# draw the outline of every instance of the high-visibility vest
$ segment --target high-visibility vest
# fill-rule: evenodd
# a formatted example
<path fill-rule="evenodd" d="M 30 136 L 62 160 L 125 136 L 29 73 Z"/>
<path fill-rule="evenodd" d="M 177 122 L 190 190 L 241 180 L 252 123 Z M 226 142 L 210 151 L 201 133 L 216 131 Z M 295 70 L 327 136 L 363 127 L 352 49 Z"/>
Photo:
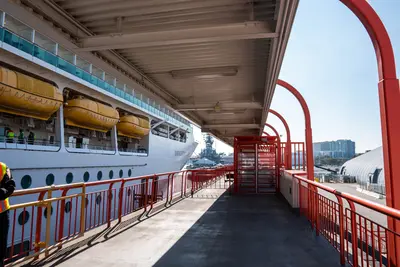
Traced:
<path fill-rule="evenodd" d="M 0 200 L 0 213 L 1 213 L 10 209 L 9 199 L 8 198 L 4 200 Z M 0 182 L 1 182 L 5 175 L 7 170 L 7 165 L 4 163 L 0 162 L 1 169 L 1 173 Z"/>

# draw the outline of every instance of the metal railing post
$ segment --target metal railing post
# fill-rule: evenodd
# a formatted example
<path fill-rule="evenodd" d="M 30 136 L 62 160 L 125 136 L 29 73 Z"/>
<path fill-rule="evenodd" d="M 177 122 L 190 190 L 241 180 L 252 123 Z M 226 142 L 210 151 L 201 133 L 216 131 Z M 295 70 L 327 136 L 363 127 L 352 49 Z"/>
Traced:
<path fill-rule="evenodd" d="M 345 236 L 344 227 L 344 217 L 343 202 L 341 197 L 337 195 L 336 196 L 339 207 L 339 230 L 340 248 L 339 253 L 340 251 L 340 263 L 341 265 L 345 265 L 345 252 L 344 239 L 345 241 L 344 234 Z"/>
<path fill-rule="evenodd" d="M 51 214 L 52 202 L 50 201 L 48 201 L 46 207 L 47 211 L 46 222 L 46 228 L 45 247 L 45 256 L 48 257 L 49 255 L 50 237 L 51 231 L 50 233 L 51 223 Z M 50 188 L 47 193 L 47 198 L 50 199 L 52 198 L 52 189 Z"/>
<path fill-rule="evenodd" d="M 84 183 L 82 186 L 82 190 L 81 194 L 82 194 L 81 200 L 81 204 L 80 221 L 80 232 L 79 236 L 83 236 L 85 231 L 86 215 L 85 211 L 86 209 L 86 186 Z"/>
<path fill-rule="evenodd" d="M 118 222 L 120 223 L 122 219 L 122 211 L 123 201 L 123 197 L 124 185 L 126 181 L 124 180 L 126 179 L 122 179 L 122 180 L 119 192 L 119 196 L 118 213 Z M 133 195 L 133 192 L 132 193 Z"/>

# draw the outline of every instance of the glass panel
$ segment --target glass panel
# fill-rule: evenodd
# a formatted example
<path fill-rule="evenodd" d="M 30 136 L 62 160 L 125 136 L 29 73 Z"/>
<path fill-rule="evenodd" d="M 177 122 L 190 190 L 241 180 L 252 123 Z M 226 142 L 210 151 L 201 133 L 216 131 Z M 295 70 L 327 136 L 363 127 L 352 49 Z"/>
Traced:
<path fill-rule="evenodd" d="M 60 46 L 59 45 L 58 52 L 58 56 L 72 64 L 74 63 L 74 54 L 71 52 L 67 50 Z"/>
<path fill-rule="evenodd" d="M 20 38 L 19 49 L 29 54 L 32 54 L 33 52 L 33 44 L 29 42 L 24 39 Z"/>
<path fill-rule="evenodd" d="M 37 46 L 35 46 L 34 49 L 34 56 L 54 66 L 57 66 L 57 57 L 54 55 L 41 48 Z"/>
<path fill-rule="evenodd" d="M 4 42 L 16 48 L 18 48 L 19 44 L 19 40 L 20 38 L 16 35 L 15 35 L 10 32 L 6 30 L 4 32 Z"/>
<path fill-rule="evenodd" d="M 124 90 L 125 86 L 123 85 L 125 84 L 117 80 L 116 84 L 116 88 L 121 89 L 119 90 Z"/>
<path fill-rule="evenodd" d="M 116 95 L 120 97 L 123 97 L 123 94 L 124 92 L 117 88 L 115 90 Z"/>
<path fill-rule="evenodd" d="M 112 76 L 106 73 L 105 76 L 105 80 L 108 84 L 113 85 L 114 85 L 114 83 L 115 77 Z"/>
<path fill-rule="evenodd" d="M 33 29 L 32 29 L 26 25 L 7 14 L 6 14 L 4 27 L 19 35 L 27 40 L 32 41 L 32 37 Z"/>
<path fill-rule="evenodd" d="M 114 86 L 110 85 L 109 86 L 109 91 L 114 94 L 116 94 L 116 90 Z"/>
<path fill-rule="evenodd" d="M 90 72 L 90 63 L 86 62 L 88 61 L 83 60 L 78 57 L 77 56 L 76 62 L 76 66 L 87 72 Z"/>
<path fill-rule="evenodd" d="M 100 80 L 96 77 L 92 75 L 91 78 L 91 83 L 94 85 L 98 85 L 98 80 Z"/>
<path fill-rule="evenodd" d="M 3 33 L 4 33 L 3 28 L 2 29 L 0 25 L 0 41 L 3 41 L 3 36 L 4 38 Z"/>
<path fill-rule="evenodd" d="M 103 75 L 104 71 L 94 66 L 92 66 L 92 74 L 101 79 L 103 79 Z"/>
<path fill-rule="evenodd" d="M 90 73 L 89 73 L 85 71 L 83 71 L 83 74 L 82 79 L 89 82 L 91 81 L 91 77 Z M 76 68 L 77 70 L 79 69 L 77 68 Z"/>
<path fill-rule="evenodd" d="M 70 73 L 75 75 L 76 73 L 76 67 L 68 62 L 60 58 L 58 58 L 58 67 L 63 70 Z"/>
<path fill-rule="evenodd" d="M 105 84 L 106 84 L 103 80 L 99 79 L 97 79 L 97 84 L 100 88 L 105 89 L 106 88 Z"/>
<path fill-rule="evenodd" d="M 54 54 L 56 53 L 56 43 L 51 40 L 45 36 L 39 33 L 40 32 L 35 32 L 35 44 L 36 44 L 50 52 Z"/>

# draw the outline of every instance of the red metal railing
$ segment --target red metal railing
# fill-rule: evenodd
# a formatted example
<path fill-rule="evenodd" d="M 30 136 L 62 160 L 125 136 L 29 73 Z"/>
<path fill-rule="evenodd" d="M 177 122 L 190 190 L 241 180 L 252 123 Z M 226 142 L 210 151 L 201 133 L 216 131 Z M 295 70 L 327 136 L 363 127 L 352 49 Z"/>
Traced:
<path fill-rule="evenodd" d="M 11 243 L 5 263 L 18 262 L 37 256 L 41 253 L 48 255 L 50 250 L 54 248 L 59 248 L 65 243 L 82 236 L 87 231 L 103 225 L 110 227 L 111 223 L 117 220 L 121 223 L 122 217 L 140 210 L 149 213 L 157 203 L 164 202 L 166 207 L 172 203 L 174 199 L 186 197 L 200 189 L 213 188 L 229 189 L 232 185 L 234 179 L 225 179 L 226 174 L 232 171 L 231 166 L 215 169 L 200 169 L 165 173 L 120 179 L 100 181 L 85 183 L 55 186 L 16 191 L 11 198 L 11 203 L 20 202 L 18 198 L 24 197 L 24 203 L 11 206 L 10 215 L 10 235 Z M 26 198 L 33 201 L 26 203 Z"/>
<path fill-rule="evenodd" d="M 337 249 L 340 254 L 340 260 L 341 264 L 345 264 L 346 260 L 351 266 L 396 266 L 392 259 L 396 258 L 395 252 L 393 244 L 394 240 L 400 238 L 400 234 L 389 230 L 386 224 L 388 218 L 395 220 L 400 220 L 400 211 L 342 192 L 336 190 L 322 184 L 311 181 L 304 177 L 297 175 L 292 175 L 298 186 L 298 201 L 300 213 L 306 215 L 317 235 L 321 234 Z"/>
<path fill-rule="evenodd" d="M 287 154 L 287 149 L 288 143 L 286 142 L 281 142 L 281 149 L 282 161 L 283 165 L 287 168 L 286 164 L 288 161 L 288 157 L 291 157 L 291 161 L 292 167 L 291 165 L 290 169 L 299 170 L 305 170 L 306 164 L 306 155 L 305 146 L 304 142 L 290 142 L 291 147 L 291 151 L 290 149 L 292 155 Z"/>

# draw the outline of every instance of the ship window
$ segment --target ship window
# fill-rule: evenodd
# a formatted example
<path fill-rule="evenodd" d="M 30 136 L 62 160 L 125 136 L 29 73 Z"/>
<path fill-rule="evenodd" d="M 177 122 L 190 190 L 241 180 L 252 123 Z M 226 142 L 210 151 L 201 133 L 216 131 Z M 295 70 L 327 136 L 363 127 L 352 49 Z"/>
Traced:
<path fill-rule="evenodd" d="M 87 170 L 84 174 L 83 178 L 84 182 L 88 182 L 90 178 L 90 175 L 88 171 Z"/>
<path fill-rule="evenodd" d="M 114 174 L 113 175 L 113 170 L 110 170 L 109 174 L 109 178 L 112 179 Z"/>
<path fill-rule="evenodd" d="M 100 205 L 102 199 L 101 195 L 98 195 L 96 198 L 96 204 L 99 205 Z"/>
<path fill-rule="evenodd" d="M 119 172 L 119 177 L 122 178 L 123 176 L 123 172 L 122 168 Z"/>
<path fill-rule="evenodd" d="M 47 217 L 47 208 L 45 208 L 44 211 L 43 215 L 46 219 Z M 53 213 L 53 207 L 51 206 L 50 214 L 52 215 Z"/>
<path fill-rule="evenodd" d="M 55 180 L 55 178 L 53 174 L 51 173 L 47 175 L 46 180 L 46 185 L 49 186 L 53 185 Z"/>
<path fill-rule="evenodd" d="M 26 175 L 22 177 L 21 182 L 21 187 L 24 189 L 26 189 L 30 187 L 32 183 L 32 179 L 30 175 Z"/>
<path fill-rule="evenodd" d="M 132 170 L 130 168 L 128 171 L 128 175 L 130 178 L 132 174 Z"/>
<path fill-rule="evenodd" d="M 71 210 L 71 203 L 69 200 L 67 203 L 66 201 L 65 208 L 65 213 L 69 213 Z"/>
<path fill-rule="evenodd" d="M 68 184 L 72 183 L 73 179 L 73 174 L 70 172 L 69 172 L 66 177 L 66 183 Z"/>
<path fill-rule="evenodd" d="M 28 211 L 24 211 L 20 213 L 18 217 L 18 222 L 21 226 L 27 223 L 30 217 L 30 215 Z"/>
<path fill-rule="evenodd" d="M 97 179 L 100 180 L 102 179 L 102 173 L 100 170 L 97 174 Z"/>

